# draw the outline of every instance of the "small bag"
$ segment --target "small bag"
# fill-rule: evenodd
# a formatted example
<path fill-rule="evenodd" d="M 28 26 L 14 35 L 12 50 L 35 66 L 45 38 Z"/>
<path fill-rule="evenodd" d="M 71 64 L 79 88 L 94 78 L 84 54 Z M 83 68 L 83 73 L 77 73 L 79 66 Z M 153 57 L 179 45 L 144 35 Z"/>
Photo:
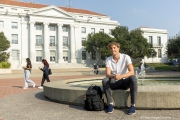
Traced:
<path fill-rule="evenodd" d="M 52 73 L 51 69 L 49 67 L 49 75 L 53 74 Z"/>

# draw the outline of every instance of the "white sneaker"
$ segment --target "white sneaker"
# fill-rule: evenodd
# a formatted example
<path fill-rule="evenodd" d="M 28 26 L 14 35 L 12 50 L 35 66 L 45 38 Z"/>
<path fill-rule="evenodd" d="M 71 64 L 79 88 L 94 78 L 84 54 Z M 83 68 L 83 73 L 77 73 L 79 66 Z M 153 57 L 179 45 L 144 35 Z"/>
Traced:
<path fill-rule="evenodd" d="M 38 87 L 39 89 L 43 89 L 43 87 L 41 86 Z"/>
<path fill-rule="evenodd" d="M 33 88 L 35 88 L 35 84 L 34 82 Z"/>
<path fill-rule="evenodd" d="M 23 89 L 29 89 L 27 87 L 23 87 Z"/>

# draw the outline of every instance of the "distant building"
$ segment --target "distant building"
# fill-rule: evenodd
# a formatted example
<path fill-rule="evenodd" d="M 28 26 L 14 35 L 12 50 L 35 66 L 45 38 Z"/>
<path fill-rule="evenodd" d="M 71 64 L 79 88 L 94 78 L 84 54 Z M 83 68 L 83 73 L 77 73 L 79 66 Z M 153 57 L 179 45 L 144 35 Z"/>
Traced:
<path fill-rule="evenodd" d="M 143 36 L 147 39 L 149 43 L 151 43 L 153 47 L 157 53 L 156 57 L 152 57 L 152 55 L 150 58 L 144 57 L 144 61 L 147 63 L 167 63 L 168 57 L 167 59 L 166 49 L 166 45 L 168 40 L 167 35 L 168 34 L 167 30 L 161 29 L 157 29 L 145 27 L 144 27 L 139 28 L 143 31 Z"/>
<path fill-rule="evenodd" d="M 87 41 L 87 35 L 90 33 L 97 33 L 100 31 L 109 34 L 112 29 L 119 25 L 118 21 L 110 20 L 109 16 L 87 10 L 71 8 L 54 6 L 45 5 L 26 2 L 13 1 L 9 0 L 0 0 L 0 31 L 4 32 L 7 38 L 11 42 L 11 46 L 8 52 L 10 52 L 10 58 L 9 60 L 12 64 L 12 69 L 16 69 L 20 67 L 21 64 L 25 64 L 25 59 L 29 57 L 31 60 L 33 65 L 37 67 L 43 58 L 47 59 L 48 62 L 53 66 L 57 68 L 66 67 L 73 67 L 73 65 L 82 64 L 88 65 L 94 63 L 93 61 L 97 59 L 98 55 L 95 53 L 90 54 L 86 52 L 82 44 L 86 39 Z"/>

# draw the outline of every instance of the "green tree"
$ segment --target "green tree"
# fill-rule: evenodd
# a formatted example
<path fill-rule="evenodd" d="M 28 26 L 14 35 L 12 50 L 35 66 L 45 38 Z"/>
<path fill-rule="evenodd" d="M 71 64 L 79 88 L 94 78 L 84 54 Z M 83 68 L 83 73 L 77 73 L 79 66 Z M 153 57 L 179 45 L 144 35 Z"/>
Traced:
<path fill-rule="evenodd" d="M 9 53 L 5 52 L 10 46 L 10 42 L 8 41 L 3 32 L 0 32 L 0 62 L 6 62 L 9 58 Z"/>
<path fill-rule="evenodd" d="M 86 51 L 90 52 L 88 53 L 92 52 L 90 53 L 95 52 L 99 52 L 101 56 L 101 58 L 105 58 L 105 57 L 110 55 L 110 52 L 107 47 L 110 42 L 115 41 L 114 38 L 110 37 L 108 34 L 101 32 L 93 34 L 88 34 L 88 38 L 86 42 L 85 40 L 83 44 L 85 45 Z"/>
<path fill-rule="evenodd" d="M 167 54 L 169 58 L 173 59 L 174 58 L 178 58 L 179 60 L 178 59 L 179 65 L 179 71 L 180 69 L 180 36 L 178 33 L 177 36 L 173 38 L 170 38 L 168 41 L 166 48 L 166 54 Z"/>
<path fill-rule="evenodd" d="M 135 59 L 135 58 L 147 56 L 147 57 L 156 56 L 157 53 L 156 52 L 152 47 L 152 45 L 148 43 L 146 38 L 143 37 L 142 32 L 140 29 L 136 29 L 129 32 L 128 27 L 124 26 L 120 26 L 116 27 L 113 31 L 112 29 L 112 35 L 115 37 L 116 41 L 116 42 L 120 43 L 121 47 L 120 45 L 120 52 L 123 53 L 130 55 L 131 57 Z"/>
<path fill-rule="evenodd" d="M 166 52 L 168 56 L 168 57 L 172 59 L 173 58 L 179 58 L 180 56 L 180 36 L 177 37 L 169 39 L 168 44 L 167 42 Z"/>

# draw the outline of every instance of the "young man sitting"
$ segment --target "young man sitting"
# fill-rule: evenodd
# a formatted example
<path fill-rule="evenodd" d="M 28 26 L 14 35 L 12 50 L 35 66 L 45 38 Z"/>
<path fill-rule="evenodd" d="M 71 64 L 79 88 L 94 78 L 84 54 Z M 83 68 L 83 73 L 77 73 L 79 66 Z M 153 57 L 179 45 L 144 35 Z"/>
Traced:
<path fill-rule="evenodd" d="M 112 113 L 114 108 L 113 103 L 111 90 L 122 89 L 127 90 L 129 87 L 130 89 L 131 101 L 131 105 L 129 111 L 128 109 L 128 114 L 135 114 L 135 103 L 137 91 L 137 79 L 134 75 L 134 70 L 131 59 L 128 55 L 120 53 L 120 44 L 115 42 L 113 42 L 109 44 L 108 47 L 112 55 L 106 59 L 106 78 L 104 78 L 102 82 L 103 86 L 104 92 L 106 96 L 108 104 L 107 113 Z"/>

